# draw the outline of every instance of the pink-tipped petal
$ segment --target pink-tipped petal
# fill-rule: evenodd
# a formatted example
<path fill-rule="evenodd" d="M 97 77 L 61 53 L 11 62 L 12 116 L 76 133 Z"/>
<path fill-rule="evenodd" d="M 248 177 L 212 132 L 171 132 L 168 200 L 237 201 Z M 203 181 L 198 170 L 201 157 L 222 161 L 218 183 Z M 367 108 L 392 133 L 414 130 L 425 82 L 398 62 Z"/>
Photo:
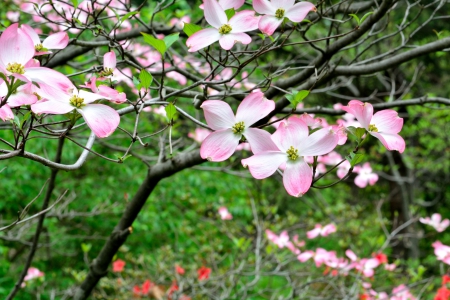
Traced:
<path fill-rule="evenodd" d="M 59 33 L 52 34 L 47 37 L 43 42 L 42 45 L 44 48 L 51 49 L 63 49 L 67 46 L 69 42 L 69 38 L 67 32 L 57 32 Z"/>
<path fill-rule="evenodd" d="M 39 114 L 45 113 L 58 115 L 63 114 L 65 114 L 75 109 L 75 107 L 74 107 L 68 103 L 60 101 L 42 101 L 31 105 L 31 109 L 34 113 Z"/>
<path fill-rule="evenodd" d="M 120 122 L 120 117 L 118 113 L 112 108 L 105 105 L 99 104 L 92 104 L 84 106 L 82 109 L 76 109 L 83 117 L 89 127 L 94 133 L 97 137 L 102 138 L 106 137 L 110 135 L 115 131 L 118 126 Z"/>
<path fill-rule="evenodd" d="M 303 144 L 305 140 L 308 136 L 308 127 L 303 121 L 295 117 L 293 117 L 280 123 L 276 132 L 272 135 L 272 139 L 275 143 L 280 149 L 285 151 L 292 146 L 297 149 Z"/>
<path fill-rule="evenodd" d="M 270 15 L 274 15 L 276 11 L 276 10 L 270 1 L 266 0 L 254 0 L 253 2 L 253 6 L 254 10 L 260 14 Z"/>
<path fill-rule="evenodd" d="M 188 38 L 186 42 L 187 47 L 189 48 L 188 52 L 195 52 L 208 46 L 219 40 L 221 36 L 217 29 L 213 28 L 208 28 L 199 31 L 195 33 Z"/>
<path fill-rule="evenodd" d="M 272 4 L 275 9 L 282 8 L 286 10 L 288 10 L 294 5 L 295 1 L 296 0 L 272 0 Z"/>
<path fill-rule="evenodd" d="M 226 50 L 230 50 L 234 45 L 235 43 L 239 42 L 246 45 L 251 43 L 251 38 L 248 34 L 244 33 L 230 33 L 228 34 L 224 34 L 219 40 L 219 42 L 222 48 Z"/>
<path fill-rule="evenodd" d="M 397 112 L 393 110 L 387 109 L 388 110 L 383 110 L 376 113 L 374 115 L 372 119 L 371 124 L 373 124 L 377 127 L 378 131 L 378 132 L 387 133 L 397 133 L 401 131 L 403 124 L 403 119 L 399 117 Z"/>
<path fill-rule="evenodd" d="M 283 176 L 283 183 L 286 190 L 289 194 L 295 197 L 300 197 L 308 191 L 311 185 L 313 176 L 312 170 L 310 166 L 302 159 L 298 162 L 292 163 L 287 162 L 286 167 Z"/>
<path fill-rule="evenodd" d="M 270 133 L 264 130 L 256 128 L 247 128 L 243 134 L 246 138 L 250 145 L 251 149 L 254 154 L 257 154 L 268 151 L 279 151 L 278 147 L 275 144 L 272 140 Z"/>
<path fill-rule="evenodd" d="M 386 133 L 370 132 L 371 135 L 374 136 L 379 139 L 386 148 L 386 149 L 391 151 L 395 150 L 400 152 L 402 154 L 405 149 L 405 142 L 403 138 L 397 134 L 393 133 Z"/>
<path fill-rule="evenodd" d="M 232 8 L 237 9 L 241 7 L 244 4 L 245 0 L 219 0 L 219 3 L 221 7 L 225 10 L 231 9 Z"/>
<path fill-rule="evenodd" d="M 48 68 L 42 67 L 38 67 L 34 68 L 26 68 L 25 75 L 33 81 L 41 84 L 45 84 L 52 87 L 56 88 L 64 92 L 68 93 L 72 89 L 76 87 L 73 84 L 66 76 L 59 72 Z"/>
<path fill-rule="evenodd" d="M 11 109 L 8 105 L 9 104 L 6 104 L 1 107 L 0 108 L 0 119 L 2 119 L 4 121 L 12 119 L 14 119 L 14 115 Z"/>
<path fill-rule="evenodd" d="M 115 69 L 116 65 L 116 56 L 114 51 L 109 51 L 111 52 L 107 52 L 104 56 L 103 65 L 104 69 Z"/>
<path fill-rule="evenodd" d="M 239 143 L 241 136 L 233 133 L 231 129 L 226 129 L 222 130 L 216 131 L 206 137 L 201 146 L 200 150 L 200 154 L 202 158 L 211 161 L 218 162 L 223 161 L 229 158 L 235 151 Z"/>
<path fill-rule="evenodd" d="M 263 179 L 268 177 L 272 175 L 276 171 L 279 166 L 287 161 L 287 157 L 285 153 L 277 151 L 267 151 L 269 152 L 264 152 L 250 157 L 241 161 L 244 167 L 248 167 L 250 172 L 254 178 L 259 179 Z"/>
<path fill-rule="evenodd" d="M 321 232 L 321 228 L 316 228 L 312 230 L 311 230 L 306 233 L 308 239 L 313 239 L 317 237 L 320 233 Z"/>
<path fill-rule="evenodd" d="M 214 130 L 219 130 L 226 129 L 230 128 L 235 125 L 235 118 L 230 106 L 226 102 L 218 100 L 208 100 L 204 101 L 201 107 L 204 111 L 205 118 L 208 125 Z"/>
<path fill-rule="evenodd" d="M 354 115 L 359 122 L 363 127 L 363 128 L 368 129 L 369 125 L 371 124 L 371 120 L 373 116 L 373 106 L 369 103 L 364 103 L 358 100 L 351 100 L 348 104 L 348 106 L 346 106 L 342 107 L 342 110 Z"/>
<path fill-rule="evenodd" d="M 228 20 L 224 10 L 216 0 L 204 0 L 204 12 L 206 21 L 211 25 L 217 29 L 228 22 Z"/>
<path fill-rule="evenodd" d="M 357 175 L 354 181 L 354 183 L 360 188 L 365 188 L 367 186 L 368 182 L 362 175 Z"/>
<path fill-rule="evenodd" d="M 328 128 L 324 128 L 315 132 L 309 136 L 304 142 L 299 150 L 302 156 L 315 156 L 322 155 L 326 154 L 330 152 L 336 147 L 339 140 L 338 135 L 333 131 Z"/>
<path fill-rule="evenodd" d="M 88 104 L 101 99 L 105 99 L 109 100 L 106 96 L 93 93 L 82 90 L 79 90 L 78 93 L 75 93 L 77 96 L 84 99 L 84 103 L 87 104 Z"/>
<path fill-rule="evenodd" d="M 22 24 L 20 27 L 32 40 L 35 46 L 41 43 L 40 39 L 38 35 L 32 27 L 27 24 Z"/>
<path fill-rule="evenodd" d="M 304 1 L 296 4 L 289 9 L 285 12 L 285 17 L 294 22 L 301 22 L 306 16 L 310 11 L 315 10 L 315 6 L 312 3 Z"/>
<path fill-rule="evenodd" d="M 35 103 L 39 100 L 38 99 L 36 95 L 22 92 L 18 92 L 16 93 L 11 95 L 8 99 L 8 105 L 11 107 L 18 107 L 24 105 L 30 105 Z"/>
<path fill-rule="evenodd" d="M 253 92 L 244 98 L 238 108 L 236 114 L 236 122 L 243 121 L 247 127 L 253 124 L 268 115 L 275 107 L 274 101 L 265 98 L 263 92 Z"/>
<path fill-rule="evenodd" d="M 259 17 L 255 17 L 255 12 L 250 10 L 245 10 L 243 11 L 238 12 L 229 20 L 228 24 L 231 26 L 232 30 L 231 33 L 237 33 L 246 32 L 258 29 Z"/>
<path fill-rule="evenodd" d="M 24 66 L 34 55 L 35 51 L 34 44 L 31 38 L 22 30 L 18 28 L 18 24 L 16 23 L 11 25 L 6 29 L 5 29 L 0 37 L 0 59 L 6 67 L 10 63 L 18 63 Z"/>
<path fill-rule="evenodd" d="M 283 21 L 283 19 L 277 18 L 274 16 L 269 15 L 265 15 L 260 18 L 260 20 L 258 26 L 261 31 L 262 32 L 270 36 L 274 33 L 276 29 L 280 26 Z"/>

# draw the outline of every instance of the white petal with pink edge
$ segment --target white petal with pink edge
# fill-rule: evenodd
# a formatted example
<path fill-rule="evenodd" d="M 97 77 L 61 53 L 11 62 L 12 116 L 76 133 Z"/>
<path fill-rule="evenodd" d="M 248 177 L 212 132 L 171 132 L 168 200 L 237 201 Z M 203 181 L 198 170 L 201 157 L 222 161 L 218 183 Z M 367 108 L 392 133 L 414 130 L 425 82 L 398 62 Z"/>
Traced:
<path fill-rule="evenodd" d="M 188 51 L 191 52 L 195 52 L 208 46 L 219 40 L 221 36 L 217 29 L 213 28 L 208 28 L 199 31 L 195 33 L 187 39 L 186 44 L 189 49 Z"/>
<path fill-rule="evenodd" d="M 228 24 L 231 26 L 232 30 L 231 33 L 237 33 L 246 32 L 250 31 L 255 30 L 258 28 L 259 17 L 255 17 L 255 12 L 250 10 L 246 10 L 238 12 L 229 20 Z"/>
<path fill-rule="evenodd" d="M 205 18 L 208 23 L 214 27 L 218 29 L 219 27 L 228 22 L 228 19 L 226 15 L 224 10 L 216 0 L 204 0 L 204 12 Z"/>
<path fill-rule="evenodd" d="M 300 197 L 308 191 L 311 185 L 313 175 L 311 167 L 302 159 L 297 162 L 293 163 L 289 162 L 286 164 L 286 168 L 283 175 L 283 183 L 286 190 L 289 194 L 295 197 Z"/>
<path fill-rule="evenodd" d="M 231 129 L 225 129 L 223 130 L 216 131 L 207 136 L 201 145 L 200 154 L 202 158 L 207 160 L 216 162 L 223 161 L 229 158 L 235 151 L 239 143 L 241 136 L 233 133 Z"/>
<path fill-rule="evenodd" d="M 276 29 L 280 26 L 283 21 L 283 18 L 277 18 L 274 16 L 270 15 L 266 15 L 261 17 L 259 22 L 258 27 L 261 31 L 262 32 L 270 36 L 274 33 Z"/>
<path fill-rule="evenodd" d="M 11 109 L 8 105 L 9 104 L 6 104 L 1 107 L 0 108 L 0 119 L 2 119 L 4 121 L 12 119 L 14 119 L 14 115 Z"/>
<path fill-rule="evenodd" d="M 43 42 L 42 44 L 44 48 L 51 49 L 63 49 L 67 46 L 69 42 L 69 38 L 67 33 L 65 32 L 57 32 L 59 33 L 52 34 L 47 37 Z"/>
<path fill-rule="evenodd" d="M 245 0 L 219 0 L 219 3 L 224 10 L 227 10 L 232 8 L 237 9 L 241 7 L 244 4 Z"/>
<path fill-rule="evenodd" d="M 115 131 L 118 126 L 120 122 L 120 117 L 118 113 L 112 108 L 105 105 L 99 104 L 92 104 L 84 106 L 82 109 L 76 109 L 83 117 L 89 127 L 94 133 L 97 137 L 102 138 L 106 137 L 110 135 Z"/>
<path fill-rule="evenodd" d="M 50 100 L 52 101 L 42 101 L 31 105 L 31 109 L 34 113 L 39 114 L 45 113 L 58 115 L 61 114 L 65 114 L 75 109 L 75 107 L 74 107 L 68 103 L 60 101 L 56 101 Z"/>
<path fill-rule="evenodd" d="M 364 128 L 368 129 L 370 123 L 373 116 L 373 106 L 369 103 L 364 103 L 358 100 L 351 100 L 348 104 L 348 106 L 346 106 L 342 107 L 342 110 L 346 111 L 349 113 L 353 114 L 363 127 Z"/>
<path fill-rule="evenodd" d="M 402 154 L 405 149 L 405 142 L 403 138 L 397 134 L 395 133 L 386 133 L 370 132 L 371 135 L 379 139 L 381 142 L 386 148 L 388 150 L 393 151 L 391 150 L 396 150 L 400 152 Z"/>
<path fill-rule="evenodd" d="M 218 100 L 207 100 L 200 106 L 204 111 L 205 118 L 208 125 L 214 130 L 218 130 L 230 128 L 235 125 L 236 121 L 233 112 L 230 107 L 226 102 Z"/>
<path fill-rule="evenodd" d="M 248 158 L 241 161 L 244 167 L 248 167 L 250 172 L 254 178 L 259 179 L 263 179 L 268 177 L 272 175 L 278 168 L 282 164 L 288 160 L 287 156 L 285 153 L 277 151 L 269 151 L 254 155 Z"/>
<path fill-rule="evenodd" d="M 328 128 L 324 128 L 317 131 L 312 134 L 301 144 L 301 148 L 299 148 L 299 153 L 303 156 L 314 156 L 323 155 L 328 153 L 332 151 L 337 145 L 339 138 L 337 134 L 332 130 Z"/>
<path fill-rule="evenodd" d="M 20 27 L 31 39 L 33 41 L 34 45 L 37 45 L 41 43 L 40 39 L 38 35 L 32 27 L 27 24 L 22 24 Z"/>
<path fill-rule="evenodd" d="M 75 91 L 74 90 L 74 95 L 76 95 L 79 97 L 84 99 L 84 103 L 87 104 L 88 104 L 101 99 L 105 99 L 110 100 L 108 96 L 107 98 L 106 96 L 93 93 L 82 90 L 79 90 L 78 93 Z"/>
<path fill-rule="evenodd" d="M 253 92 L 244 98 L 238 108 L 236 114 L 236 122 L 242 121 L 248 126 L 252 125 L 269 114 L 275 107 L 274 101 L 265 98 L 263 92 Z"/>
<path fill-rule="evenodd" d="M 253 6 L 254 10 L 260 14 L 270 15 L 274 15 L 276 11 L 276 9 L 269 0 L 253 0 Z"/>
<path fill-rule="evenodd" d="M 315 7 L 312 3 L 304 1 L 305 2 L 300 2 L 296 4 L 290 8 L 285 12 L 285 17 L 294 22 L 301 22 L 306 16 L 309 12 L 315 9 Z"/>
<path fill-rule="evenodd" d="M 33 40 L 22 30 L 18 28 L 18 24 L 16 23 L 11 25 L 6 29 L 5 29 L 0 37 L 0 59 L 5 67 L 10 63 L 18 63 L 24 66 L 34 55 L 35 52 Z"/>
<path fill-rule="evenodd" d="M 250 145 L 251 149 L 254 154 L 257 154 L 268 151 L 280 151 L 273 141 L 272 141 L 270 133 L 264 130 L 256 128 L 247 128 L 243 134 L 246 138 Z"/>
<path fill-rule="evenodd" d="M 306 124 L 298 118 L 293 117 L 288 120 L 281 122 L 276 131 L 272 136 L 272 138 L 276 145 L 282 150 L 287 150 L 292 146 L 297 149 L 303 144 L 304 144 L 305 140 L 308 136 L 308 128 Z"/>
<path fill-rule="evenodd" d="M 383 110 L 376 113 L 374 115 L 372 119 L 371 124 L 373 124 L 377 127 L 378 131 L 384 133 L 384 132 L 389 133 L 397 133 L 401 131 L 403 124 L 403 119 L 399 117 L 397 112 L 393 110 L 387 109 L 388 110 Z"/>
<path fill-rule="evenodd" d="M 250 36 L 245 33 L 228 33 L 228 34 L 221 35 L 223 36 L 219 39 L 219 42 L 222 48 L 226 50 L 230 50 L 234 45 L 235 43 L 239 42 L 243 44 L 250 44 L 252 40 Z"/>

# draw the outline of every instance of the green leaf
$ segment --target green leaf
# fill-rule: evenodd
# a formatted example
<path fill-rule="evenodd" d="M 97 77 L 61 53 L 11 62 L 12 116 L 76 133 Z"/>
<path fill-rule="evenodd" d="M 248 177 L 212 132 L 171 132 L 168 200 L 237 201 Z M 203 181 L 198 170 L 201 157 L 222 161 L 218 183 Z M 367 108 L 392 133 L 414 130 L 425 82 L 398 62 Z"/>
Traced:
<path fill-rule="evenodd" d="M 11 121 L 16 124 L 17 127 L 21 128 L 20 125 L 21 127 L 21 123 L 17 115 L 14 115 L 14 119 Z"/>
<path fill-rule="evenodd" d="M 225 12 L 228 19 L 228 20 L 234 16 L 235 14 L 235 9 L 233 8 L 231 8 L 225 11 Z"/>
<path fill-rule="evenodd" d="M 373 14 L 373 12 L 369 12 L 367 13 L 361 18 L 360 23 L 361 24 L 362 24 L 364 20 L 372 14 Z"/>
<path fill-rule="evenodd" d="M 189 37 L 195 33 L 203 29 L 201 26 L 195 24 L 185 23 L 184 24 L 183 30 L 188 36 Z"/>
<path fill-rule="evenodd" d="M 358 139 L 359 141 L 366 132 L 366 129 L 362 128 L 356 128 L 355 133 L 355 135 Z"/>
<path fill-rule="evenodd" d="M 349 16 L 353 17 L 353 18 L 357 23 L 359 26 L 361 22 L 358 16 L 354 14 L 349 14 Z"/>
<path fill-rule="evenodd" d="M 362 154 L 356 154 L 352 152 L 347 156 L 345 158 L 350 162 L 351 166 L 352 167 L 353 167 L 362 161 L 363 161 L 364 157 L 364 155 Z"/>
<path fill-rule="evenodd" d="M 88 244 L 82 243 L 81 246 L 82 250 L 84 253 L 88 253 L 91 249 L 92 248 L 92 244 Z"/>
<path fill-rule="evenodd" d="M 76 8 L 80 5 L 79 4 L 83 2 L 85 0 L 71 0 L 72 3 L 75 9 Z"/>
<path fill-rule="evenodd" d="M 291 103 L 294 109 L 296 108 L 298 104 L 302 101 L 308 96 L 310 92 L 307 90 L 303 90 L 299 91 L 293 90 L 292 93 L 292 95 L 286 95 L 286 97 Z"/>
<path fill-rule="evenodd" d="M 300 22 L 313 23 L 311 21 L 307 19 L 304 19 Z"/>
<path fill-rule="evenodd" d="M 120 23 L 124 22 L 126 20 L 132 16 L 139 13 L 139 11 L 131 11 L 133 12 L 129 12 L 123 16 L 120 20 Z"/>
<path fill-rule="evenodd" d="M 176 113 L 176 109 L 174 105 L 172 104 L 174 103 L 169 103 L 165 108 L 166 114 L 169 121 L 171 121 L 175 115 Z"/>
<path fill-rule="evenodd" d="M 24 124 L 31 115 L 31 111 L 28 111 L 24 116 L 22 120 L 20 128 L 24 128 L 23 127 Z"/>
<path fill-rule="evenodd" d="M 154 48 L 162 55 L 164 55 L 166 50 L 167 50 L 165 42 L 162 40 L 157 39 L 150 35 L 142 32 L 141 33 L 144 37 L 144 41 L 150 45 Z"/>
<path fill-rule="evenodd" d="M 118 160 L 122 163 L 128 158 L 132 156 L 133 155 L 129 154 L 125 156 L 117 156 Z"/>
<path fill-rule="evenodd" d="M 258 37 L 259 35 L 263 41 L 265 40 L 266 36 L 264 34 L 258 33 Z"/>
<path fill-rule="evenodd" d="M 153 80 L 153 78 L 151 74 L 147 71 L 144 69 L 142 69 L 139 75 L 139 79 L 140 81 L 141 87 L 143 87 L 147 89 L 149 88 Z"/>
<path fill-rule="evenodd" d="M 169 49 L 173 43 L 177 41 L 179 38 L 179 33 L 175 33 L 167 36 L 163 39 L 167 50 L 168 49 Z"/>

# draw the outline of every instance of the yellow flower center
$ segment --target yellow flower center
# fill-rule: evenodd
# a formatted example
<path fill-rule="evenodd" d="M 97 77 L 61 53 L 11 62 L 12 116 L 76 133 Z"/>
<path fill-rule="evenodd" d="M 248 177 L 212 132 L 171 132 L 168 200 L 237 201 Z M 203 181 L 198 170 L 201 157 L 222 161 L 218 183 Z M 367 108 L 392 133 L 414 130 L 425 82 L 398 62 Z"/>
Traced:
<path fill-rule="evenodd" d="M 38 93 L 35 92 L 33 93 L 37 98 L 39 100 L 43 99 L 42 98 Z"/>
<path fill-rule="evenodd" d="M 6 70 L 12 73 L 20 74 L 24 74 L 25 73 L 24 69 L 24 65 L 17 63 L 8 63 Z"/>
<path fill-rule="evenodd" d="M 106 68 L 98 74 L 102 77 L 104 77 L 108 76 L 113 75 L 113 71 L 115 71 L 111 68 Z"/>
<path fill-rule="evenodd" d="M 281 8 L 278 8 L 275 13 L 275 17 L 279 19 L 282 19 L 283 18 L 285 13 L 285 9 Z"/>
<path fill-rule="evenodd" d="M 286 152 L 289 160 L 294 161 L 298 159 L 299 158 L 298 149 L 297 149 L 292 146 L 290 146 L 288 150 Z"/>
<path fill-rule="evenodd" d="M 373 124 L 370 124 L 368 130 L 372 132 L 378 132 L 378 131 L 377 127 Z"/>
<path fill-rule="evenodd" d="M 232 27 L 230 25 L 226 24 L 222 25 L 219 29 L 219 33 L 222 34 L 227 34 L 231 32 L 232 31 Z"/>
<path fill-rule="evenodd" d="M 42 44 L 39 44 L 35 45 L 35 50 L 36 52 L 40 52 L 44 50 L 44 48 Z"/>
<path fill-rule="evenodd" d="M 243 121 L 236 123 L 232 128 L 232 132 L 235 134 L 242 134 L 245 128 L 245 125 Z"/>
<path fill-rule="evenodd" d="M 73 95 L 70 99 L 70 101 L 69 99 L 71 105 L 77 108 L 80 108 L 86 105 L 85 103 L 84 105 L 84 99 L 75 95 Z"/>

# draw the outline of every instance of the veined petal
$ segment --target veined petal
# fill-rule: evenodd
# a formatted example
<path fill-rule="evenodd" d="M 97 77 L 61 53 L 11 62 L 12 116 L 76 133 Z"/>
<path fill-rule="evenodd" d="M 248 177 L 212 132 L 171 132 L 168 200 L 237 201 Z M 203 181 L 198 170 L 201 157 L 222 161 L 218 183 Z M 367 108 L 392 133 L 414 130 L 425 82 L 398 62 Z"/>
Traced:
<path fill-rule="evenodd" d="M 37 96 L 29 93 L 25 93 L 22 91 L 20 91 L 16 93 L 11 95 L 8 99 L 8 105 L 11 107 L 18 107 L 22 105 L 30 105 L 36 103 L 38 100 Z"/>
<path fill-rule="evenodd" d="M 271 138 L 271 134 L 264 130 L 256 128 L 247 128 L 243 134 L 246 138 L 250 145 L 251 149 L 254 154 L 257 154 L 268 151 L 280 151 Z"/>
<path fill-rule="evenodd" d="M 109 51 L 111 52 L 107 52 L 104 56 L 103 65 L 104 69 L 115 69 L 116 67 L 116 56 L 114 51 Z"/>
<path fill-rule="evenodd" d="M 263 179 L 268 177 L 272 175 L 276 171 L 279 166 L 287 161 L 287 156 L 285 153 L 278 151 L 269 151 L 267 152 L 259 153 L 241 161 L 244 167 L 248 167 L 250 172 L 254 178 L 259 179 Z"/>
<path fill-rule="evenodd" d="M 386 148 L 387 149 L 391 151 L 394 150 L 400 151 L 398 152 L 402 153 L 405 149 L 405 142 L 403 138 L 397 134 L 395 133 L 386 133 L 374 132 L 370 132 L 371 135 L 379 139 Z"/>
<path fill-rule="evenodd" d="M 262 92 L 257 91 L 251 93 L 243 99 L 237 110 L 236 115 L 236 122 L 244 121 L 244 122 L 247 127 L 253 124 L 268 115 L 275 108 L 275 104 L 273 100 L 269 100 L 265 98 Z"/>
<path fill-rule="evenodd" d="M 366 102 L 364 103 L 358 100 L 351 100 L 348 104 L 348 106 L 343 106 L 342 109 L 343 110 L 349 113 L 354 115 L 359 122 L 363 127 L 363 128 L 368 129 L 369 126 L 371 122 L 371 120 L 373 116 L 373 106 L 369 103 Z"/>
<path fill-rule="evenodd" d="M 212 44 L 220 39 L 221 35 L 216 28 L 207 28 L 197 32 L 192 35 L 187 39 L 186 44 L 189 49 L 188 51 L 191 52 L 195 52 L 208 46 Z"/>
<path fill-rule="evenodd" d="M 230 50 L 234 45 L 236 42 L 240 42 L 243 44 L 250 44 L 252 40 L 250 36 L 245 33 L 230 33 L 228 34 L 224 34 L 219 40 L 219 42 L 222 48 L 226 50 Z"/>
<path fill-rule="evenodd" d="M 337 145 L 339 138 L 337 134 L 332 130 L 328 128 L 324 128 L 317 131 L 310 135 L 307 139 L 303 141 L 300 149 L 299 147 L 299 153 L 303 156 L 314 156 L 323 155 L 328 153 L 332 151 Z"/>
<path fill-rule="evenodd" d="M 286 190 L 289 194 L 295 197 L 300 197 L 308 191 L 311 185 L 313 175 L 311 167 L 301 158 L 299 162 L 293 163 L 287 162 L 283 177 L 283 183 Z"/>
<path fill-rule="evenodd" d="M 44 48 L 51 49 L 63 49 L 67 46 L 69 42 L 69 38 L 67 32 L 57 32 L 59 33 L 52 34 L 47 37 L 43 42 L 42 44 Z"/>
<path fill-rule="evenodd" d="M 232 29 L 231 33 L 237 33 L 246 32 L 250 31 L 255 30 L 258 28 L 259 17 L 255 17 L 255 12 L 250 10 L 245 10 L 238 12 L 230 19 L 228 24 L 230 25 Z"/>
<path fill-rule="evenodd" d="M 237 135 L 233 133 L 231 129 L 226 129 L 222 130 L 216 131 L 208 135 L 202 143 L 200 150 L 200 154 L 202 158 L 207 160 L 216 162 L 223 161 L 229 158 L 235 151 L 237 146 L 238 146 L 241 135 Z"/>
<path fill-rule="evenodd" d="M 60 101 L 55 101 L 52 100 L 48 101 L 42 101 L 31 105 L 31 109 L 34 113 L 39 114 L 45 113 L 58 115 L 61 114 L 65 114 L 75 109 L 75 107 L 74 107 L 68 103 Z"/>
<path fill-rule="evenodd" d="M 253 0 L 253 6 L 254 10 L 260 14 L 270 15 L 274 15 L 276 11 L 276 9 L 269 0 Z"/>
<path fill-rule="evenodd" d="M 216 0 L 204 0 L 204 12 L 206 21 L 211 25 L 217 29 L 228 22 L 228 19 L 226 15 L 224 10 Z"/>
<path fill-rule="evenodd" d="M 308 126 L 300 119 L 296 117 L 292 117 L 287 120 L 281 122 L 276 131 L 272 136 L 272 138 L 275 143 L 281 150 L 285 151 L 292 146 L 298 150 L 304 142 L 308 135 Z"/>
<path fill-rule="evenodd" d="M 301 22 L 306 16 L 310 11 L 315 10 L 315 6 L 312 3 L 304 1 L 298 3 L 294 5 L 285 12 L 285 17 L 294 22 Z"/>
<path fill-rule="evenodd" d="M 83 90 L 79 90 L 77 96 L 84 99 L 84 103 L 87 104 L 91 103 L 97 100 L 104 99 L 110 100 L 109 97 L 102 95 L 89 92 Z"/>
<path fill-rule="evenodd" d="M 67 93 L 76 87 L 73 84 L 66 76 L 59 72 L 45 67 L 35 67 L 33 68 L 26 68 L 24 75 L 29 78 L 34 82 L 36 82 L 40 84 L 44 84 L 58 89 L 62 91 Z"/>
<path fill-rule="evenodd" d="M 231 128 L 236 123 L 235 118 L 230 106 L 226 102 L 218 100 L 208 100 L 203 102 L 200 108 L 203 108 L 206 121 L 209 126 L 214 130 L 219 130 Z"/>
<path fill-rule="evenodd" d="M 295 0 L 272 0 L 272 4 L 275 9 L 282 8 L 286 10 L 290 9 L 293 6 L 295 2 Z"/>
<path fill-rule="evenodd" d="M 276 29 L 280 26 L 283 21 L 283 18 L 276 18 L 275 16 L 271 15 L 265 15 L 260 18 L 260 20 L 258 26 L 261 31 L 262 32 L 270 36 L 274 33 Z"/>
<path fill-rule="evenodd" d="M 81 109 L 76 109 L 83 117 L 87 124 L 97 137 L 102 138 L 106 137 L 112 134 L 116 129 L 120 122 L 120 117 L 118 113 L 112 108 L 108 106 L 101 104 L 90 104 L 85 106 Z"/>
<path fill-rule="evenodd" d="M 0 108 L 0 119 L 2 119 L 4 121 L 12 119 L 14 119 L 14 115 L 11 109 L 8 105 L 9 104 L 6 104 L 1 107 Z"/>
<path fill-rule="evenodd" d="M 37 45 L 41 43 L 40 39 L 38 35 L 32 27 L 27 24 L 22 24 L 20 27 L 31 39 L 33 41 L 34 45 Z"/>
<path fill-rule="evenodd" d="M 224 10 L 227 10 L 232 8 L 237 9 L 241 7 L 244 4 L 245 0 L 219 0 L 219 3 Z"/>
<path fill-rule="evenodd" d="M 397 133 L 401 131 L 403 124 L 403 118 L 399 117 L 397 112 L 393 110 L 388 109 L 377 112 L 374 115 L 371 122 L 373 124 L 377 127 L 378 131 L 378 132 L 385 133 Z"/>
<path fill-rule="evenodd" d="M 10 25 L 7 29 L 5 29 L 0 37 L 0 59 L 7 68 L 8 63 L 18 63 L 24 65 L 33 57 L 35 52 L 33 40 L 22 30 L 18 28 L 18 23 Z"/>

